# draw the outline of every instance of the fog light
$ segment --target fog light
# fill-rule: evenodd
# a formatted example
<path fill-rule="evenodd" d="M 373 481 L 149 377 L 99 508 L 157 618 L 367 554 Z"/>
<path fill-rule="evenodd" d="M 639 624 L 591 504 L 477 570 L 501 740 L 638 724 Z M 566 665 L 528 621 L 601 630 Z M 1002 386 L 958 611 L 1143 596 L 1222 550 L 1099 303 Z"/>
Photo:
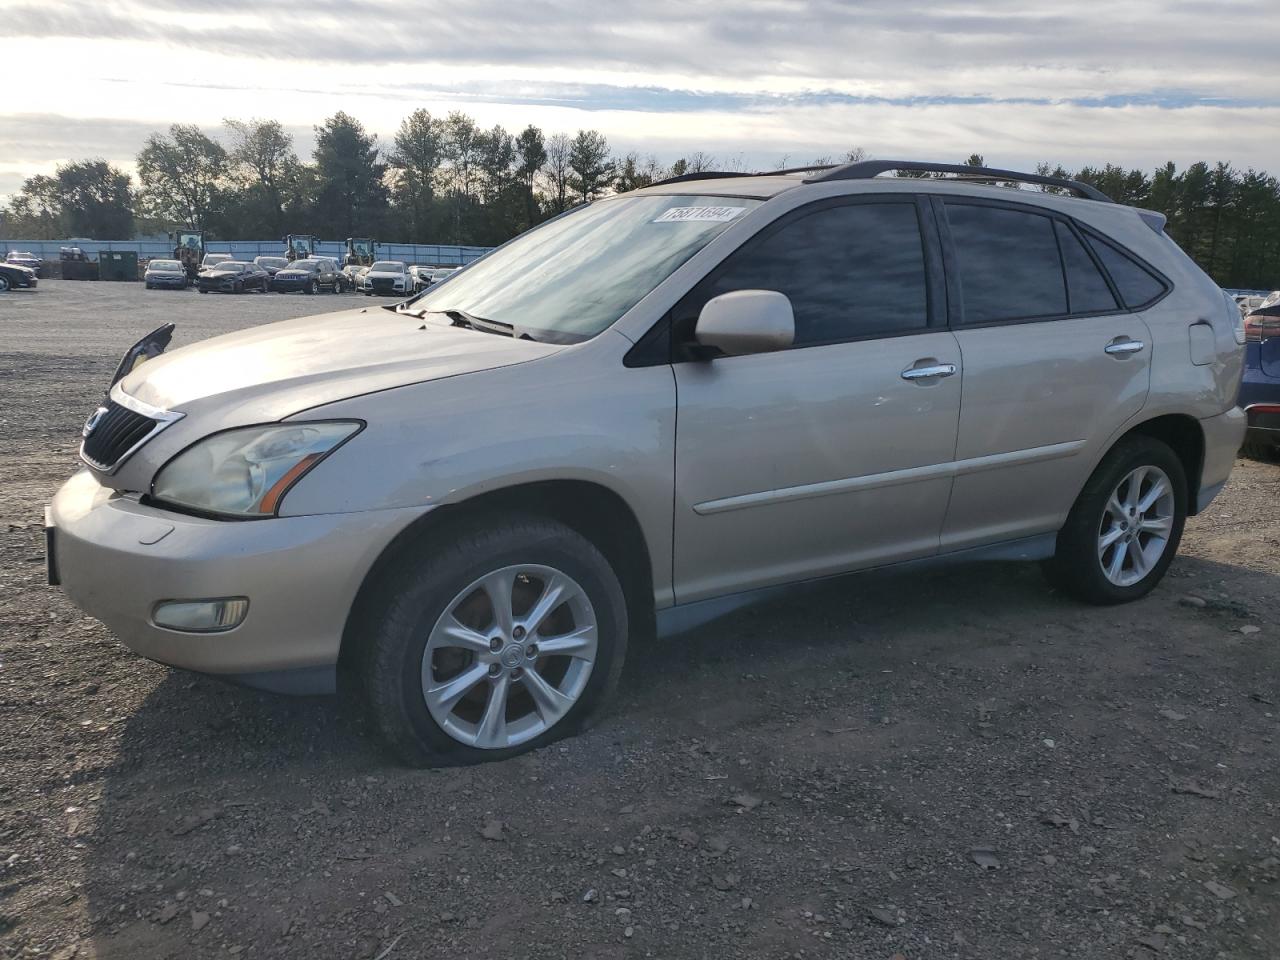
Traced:
<path fill-rule="evenodd" d="M 229 631 L 239 626 L 244 620 L 249 607 L 249 600 L 243 597 L 188 601 L 166 601 L 158 604 L 153 613 L 153 621 L 157 626 L 182 632 L 207 633 Z"/>

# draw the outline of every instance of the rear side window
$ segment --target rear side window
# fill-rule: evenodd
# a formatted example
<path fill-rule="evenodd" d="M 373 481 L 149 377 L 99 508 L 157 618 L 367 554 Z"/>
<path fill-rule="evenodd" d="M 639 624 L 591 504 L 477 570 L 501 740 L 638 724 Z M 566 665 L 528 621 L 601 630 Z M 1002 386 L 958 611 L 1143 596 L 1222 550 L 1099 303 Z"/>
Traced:
<path fill-rule="evenodd" d="M 1055 225 L 1062 255 L 1065 272 L 1070 313 L 1077 315 L 1109 312 L 1117 309 L 1116 299 L 1102 274 L 1079 238 L 1065 223 L 1058 221 Z"/>
<path fill-rule="evenodd" d="M 1087 233 L 1087 240 L 1109 274 L 1126 306 L 1130 309 L 1137 309 L 1147 306 L 1164 294 L 1168 287 L 1134 258 L 1111 243 L 1092 233 Z"/>
<path fill-rule="evenodd" d="M 958 262 L 965 324 L 978 324 L 1039 317 L 1058 316 L 1068 313 L 1066 287 L 1052 218 L 1019 210 L 980 205 L 946 203 L 947 218 Z"/>
<path fill-rule="evenodd" d="M 928 305 L 923 246 L 915 202 L 907 201 L 860 203 L 827 207 L 791 220 L 756 242 L 734 254 L 696 292 L 679 313 L 695 313 L 712 297 L 741 289 L 766 289 L 784 293 L 791 301 L 795 317 L 795 346 L 877 335 L 894 335 L 927 327 Z"/>

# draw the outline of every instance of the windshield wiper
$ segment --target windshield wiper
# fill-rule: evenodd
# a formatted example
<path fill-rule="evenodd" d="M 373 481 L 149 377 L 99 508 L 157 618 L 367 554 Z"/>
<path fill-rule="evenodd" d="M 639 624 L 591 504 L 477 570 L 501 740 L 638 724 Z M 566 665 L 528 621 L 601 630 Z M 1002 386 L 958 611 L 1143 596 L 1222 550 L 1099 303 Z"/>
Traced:
<path fill-rule="evenodd" d="M 449 317 L 454 326 L 467 327 L 485 332 L 514 338 L 516 336 L 515 329 L 513 325 L 487 319 L 476 316 L 460 309 L 445 309 L 431 312 L 437 312 Z"/>

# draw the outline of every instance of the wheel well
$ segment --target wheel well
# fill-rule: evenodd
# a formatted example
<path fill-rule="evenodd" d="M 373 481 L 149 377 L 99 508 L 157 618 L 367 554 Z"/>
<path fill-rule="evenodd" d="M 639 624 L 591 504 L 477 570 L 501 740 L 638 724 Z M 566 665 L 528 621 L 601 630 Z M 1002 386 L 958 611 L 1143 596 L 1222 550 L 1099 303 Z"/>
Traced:
<path fill-rule="evenodd" d="M 349 667 L 360 637 L 359 627 L 366 619 L 378 585 L 388 570 L 394 569 L 420 550 L 429 549 L 432 542 L 450 536 L 454 530 L 492 515 L 508 513 L 532 514 L 556 520 L 588 539 L 603 553 L 618 576 L 623 589 L 633 639 L 653 633 L 655 616 L 651 559 L 638 519 L 622 498 L 601 485 L 584 481 L 545 481 L 496 490 L 433 510 L 400 533 L 381 553 L 365 577 L 346 620 L 339 658 L 340 667 Z"/>
<path fill-rule="evenodd" d="M 1192 515 L 1198 513 L 1197 504 L 1204 457 L 1204 438 L 1201 426 L 1194 418 L 1184 415 L 1164 415 L 1135 426 L 1126 435 L 1143 434 L 1160 440 L 1168 445 L 1178 456 L 1183 466 L 1188 486 L 1188 512 Z"/>

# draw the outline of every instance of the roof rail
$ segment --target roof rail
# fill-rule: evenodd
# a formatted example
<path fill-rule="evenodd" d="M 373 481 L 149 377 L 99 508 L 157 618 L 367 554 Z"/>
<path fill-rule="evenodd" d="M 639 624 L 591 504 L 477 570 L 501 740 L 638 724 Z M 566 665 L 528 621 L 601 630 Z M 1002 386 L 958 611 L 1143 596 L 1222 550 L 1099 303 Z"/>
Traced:
<path fill-rule="evenodd" d="M 675 183 L 707 179 L 774 176 L 813 171 L 823 171 L 835 169 L 838 165 L 830 164 L 816 164 L 775 170 L 753 172 L 707 171 L 688 173 L 667 178 L 647 185 L 651 187 Z"/>
<path fill-rule="evenodd" d="M 701 171 L 669 177 L 646 185 L 650 187 L 697 180 L 744 177 L 755 175 L 750 173 L 721 171 Z"/>
<path fill-rule="evenodd" d="M 1057 187 L 1069 190 L 1080 197 L 1102 202 L 1113 203 L 1112 199 L 1092 186 L 1076 180 L 984 167 L 911 161 L 877 160 L 866 160 L 838 166 L 806 179 L 806 184 L 842 180 L 870 179 L 891 170 L 931 173 L 951 173 L 975 179 L 1021 182 Z"/>

